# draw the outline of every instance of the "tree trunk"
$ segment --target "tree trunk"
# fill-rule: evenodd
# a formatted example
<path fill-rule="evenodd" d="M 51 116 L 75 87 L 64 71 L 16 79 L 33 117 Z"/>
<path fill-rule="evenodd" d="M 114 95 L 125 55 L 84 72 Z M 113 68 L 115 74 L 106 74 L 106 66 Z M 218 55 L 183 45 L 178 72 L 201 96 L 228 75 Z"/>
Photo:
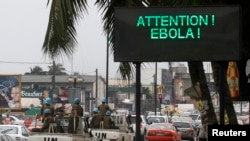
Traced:
<path fill-rule="evenodd" d="M 191 61 L 193 62 L 188 62 L 188 65 L 191 78 L 192 83 L 195 87 L 198 83 L 201 91 L 201 100 L 205 109 L 204 113 L 205 115 L 203 119 L 202 125 L 203 124 L 207 124 L 205 123 L 212 124 L 218 124 L 214 110 L 214 109 L 211 98 L 209 89 L 208 89 L 206 77 L 204 72 L 203 63 L 200 61 Z"/>
<path fill-rule="evenodd" d="M 225 91 L 224 98 L 224 106 L 228 117 L 229 123 L 230 124 L 238 124 L 236 115 L 233 104 L 232 100 L 229 90 L 228 82 L 227 84 L 226 82 L 224 90 Z M 219 93 L 221 88 L 221 87 L 219 83 L 220 81 L 220 79 L 219 75 L 225 75 L 225 79 L 226 77 L 226 73 L 224 74 L 219 74 L 219 71 L 217 70 L 220 70 L 222 66 L 221 65 L 223 64 L 216 62 L 211 62 L 213 73 L 214 80 L 215 82 L 216 89 Z M 226 72 L 226 70 L 223 70 L 223 72 Z M 228 62 L 226 62 L 227 64 L 228 64 Z M 227 80 L 224 81 L 227 82 Z M 225 65 L 227 66 L 229 65 L 227 65 Z"/>

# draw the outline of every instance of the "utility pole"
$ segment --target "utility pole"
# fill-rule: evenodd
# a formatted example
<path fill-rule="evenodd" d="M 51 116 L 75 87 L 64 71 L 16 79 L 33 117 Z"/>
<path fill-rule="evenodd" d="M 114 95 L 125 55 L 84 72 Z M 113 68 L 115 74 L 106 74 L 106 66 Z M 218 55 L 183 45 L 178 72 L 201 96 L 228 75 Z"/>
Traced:
<path fill-rule="evenodd" d="M 96 94 L 95 98 L 99 97 L 98 96 L 98 69 L 96 69 Z"/>
<path fill-rule="evenodd" d="M 154 90 L 155 104 L 155 116 L 157 111 L 157 109 L 156 111 L 157 107 L 157 61 L 155 64 L 155 68 L 154 81 Z"/>

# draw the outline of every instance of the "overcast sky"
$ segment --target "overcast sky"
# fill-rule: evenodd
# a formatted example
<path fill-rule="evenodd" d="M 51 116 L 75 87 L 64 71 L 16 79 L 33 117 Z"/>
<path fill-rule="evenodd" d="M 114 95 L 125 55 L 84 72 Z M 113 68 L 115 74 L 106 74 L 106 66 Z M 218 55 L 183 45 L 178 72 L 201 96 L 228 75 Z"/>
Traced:
<path fill-rule="evenodd" d="M 37 65 L 43 68 L 44 72 L 48 70 L 48 66 L 51 61 L 42 54 L 42 46 L 44 39 L 48 21 L 50 7 L 46 7 L 47 0 L 0 0 L 0 39 L 1 50 L 0 61 L 0 74 L 23 74 L 26 72 L 30 72 L 30 69 Z M 67 69 L 67 73 L 76 72 L 83 74 L 95 75 L 95 70 L 98 69 L 98 74 L 106 77 L 106 56 L 107 52 L 105 35 L 103 31 L 101 18 L 96 6 L 94 6 L 93 1 L 89 0 L 89 4 L 88 13 L 83 15 L 84 16 L 78 24 L 77 29 L 78 34 L 77 39 L 79 43 L 73 57 L 73 62 L 66 57 L 58 62 L 56 63 L 61 63 Z M 119 63 L 113 61 L 113 57 L 112 54 L 109 58 L 109 77 L 115 77 Z M 147 66 L 149 68 L 155 65 Z M 166 63 L 162 66 L 167 66 Z"/>
<path fill-rule="evenodd" d="M 50 7 L 46 7 L 47 0 L 12 0 L 10 1 L 0 0 L 0 16 L 1 20 L 0 25 L 0 43 L 1 47 L 0 64 L 0 74 L 11 74 L 15 73 L 19 74 L 23 74 L 26 72 L 30 72 L 30 68 L 39 65 L 46 71 L 48 70 L 48 66 L 51 61 L 42 54 L 42 46 L 44 39 L 48 21 Z M 102 29 L 102 24 L 100 15 L 95 7 L 90 2 L 89 14 L 84 14 L 84 16 L 78 24 L 78 34 L 77 39 L 79 43 L 73 57 L 73 65 L 71 65 L 71 61 L 66 57 L 57 63 L 62 63 L 69 73 L 73 71 L 85 74 L 95 74 L 95 70 L 98 69 L 99 74 L 105 76 L 106 74 L 106 40 L 105 35 Z M 112 68 L 117 68 L 118 64 L 113 63 L 112 56 L 110 57 L 110 75 L 114 75 L 116 71 Z"/>

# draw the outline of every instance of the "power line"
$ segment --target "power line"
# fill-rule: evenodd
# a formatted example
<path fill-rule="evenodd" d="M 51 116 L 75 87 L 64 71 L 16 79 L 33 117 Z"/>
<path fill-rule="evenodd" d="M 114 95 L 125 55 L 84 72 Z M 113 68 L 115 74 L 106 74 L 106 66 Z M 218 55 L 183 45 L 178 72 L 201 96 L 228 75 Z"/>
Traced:
<path fill-rule="evenodd" d="M 20 64 L 52 64 L 54 63 L 42 62 L 16 62 L 12 61 L 14 62 L 8 61 L 0 61 L 0 63 L 7 63 Z"/>

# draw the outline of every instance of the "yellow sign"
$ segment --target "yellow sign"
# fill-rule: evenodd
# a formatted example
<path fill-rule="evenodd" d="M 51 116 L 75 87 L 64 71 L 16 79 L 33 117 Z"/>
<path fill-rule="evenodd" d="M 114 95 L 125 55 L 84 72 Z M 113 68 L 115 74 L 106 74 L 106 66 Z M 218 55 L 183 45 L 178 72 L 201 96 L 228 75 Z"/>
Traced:
<path fill-rule="evenodd" d="M 165 86 L 161 85 L 159 87 L 158 85 L 157 92 L 159 94 L 163 94 L 164 87 Z"/>
<path fill-rule="evenodd" d="M 49 96 L 49 91 L 45 90 L 44 93 L 44 98 L 50 97 Z"/>
<path fill-rule="evenodd" d="M 232 98 L 238 98 L 239 94 L 239 75 L 238 68 L 236 62 L 232 61 L 230 61 L 228 65 L 227 72 L 227 82 L 229 87 L 230 93 Z"/>

